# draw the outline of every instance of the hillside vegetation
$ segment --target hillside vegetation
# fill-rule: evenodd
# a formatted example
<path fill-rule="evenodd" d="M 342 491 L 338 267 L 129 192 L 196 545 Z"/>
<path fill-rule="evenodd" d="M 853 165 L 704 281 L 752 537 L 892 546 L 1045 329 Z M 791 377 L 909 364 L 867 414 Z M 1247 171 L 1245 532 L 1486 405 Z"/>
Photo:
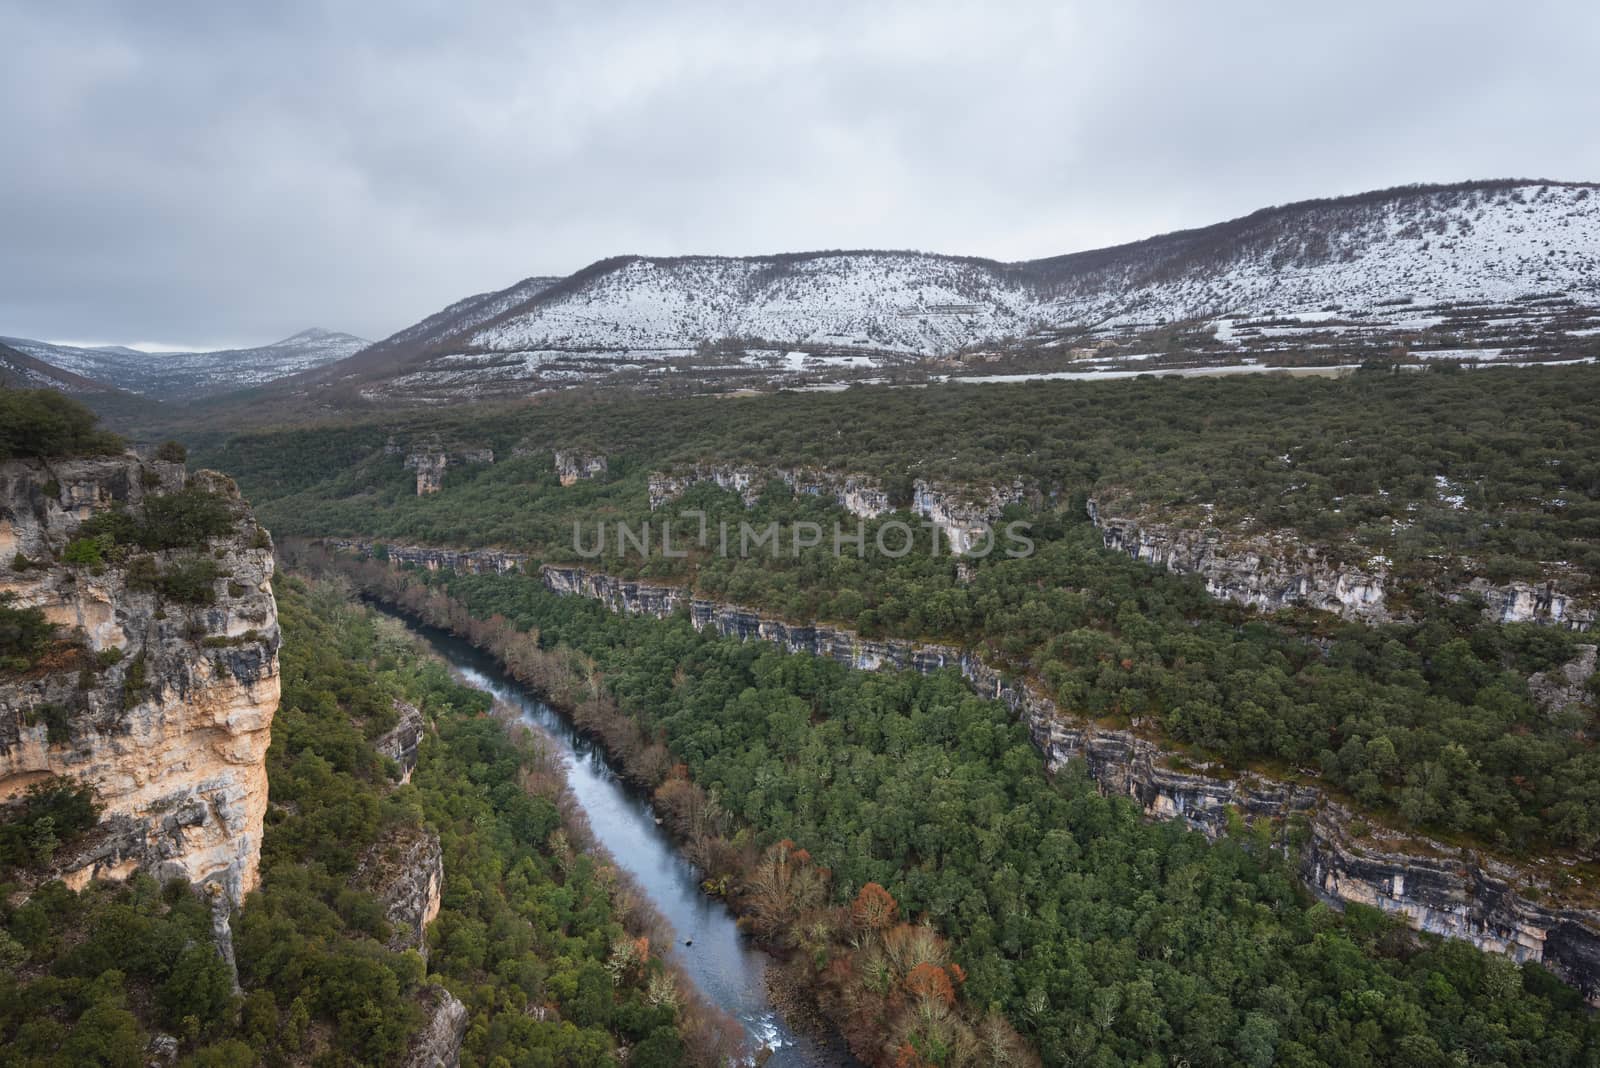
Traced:
<path fill-rule="evenodd" d="M 23 895 L 15 883 L 0 883 L 0 1065 L 144 1065 L 152 1033 L 171 1035 L 187 1063 L 215 1068 L 261 1064 L 399 1064 L 423 1020 L 428 984 L 443 984 L 468 1006 L 463 1064 L 612 1065 L 625 1044 L 637 1065 L 716 1064 L 722 1039 L 690 993 L 663 979 L 665 964 L 646 950 L 650 921 L 606 860 L 589 852 L 583 826 L 572 821 L 558 762 L 487 715 L 489 697 L 458 683 L 398 627 L 349 602 L 338 588 L 279 581 L 283 698 L 268 759 L 272 801 L 263 844 L 260 886 L 233 920 L 240 993 L 215 948 L 209 907 L 182 881 L 160 886 L 146 876 L 72 892 L 56 881 Z M 355 879 L 361 858 L 402 830 L 435 829 L 443 845 L 445 884 L 427 963 L 415 950 L 393 951 L 383 905 Z M 92 796 L 50 790 L 0 825 L 0 881 L 34 859 L 41 834 L 67 836 L 93 823 Z M 397 785 L 398 768 L 374 749 L 371 740 L 394 723 L 396 698 L 419 705 L 431 726 L 410 784 Z"/>
<path fill-rule="evenodd" d="M 762 608 L 796 621 L 822 619 L 878 634 L 962 642 L 1042 681 L 1067 713 L 1135 726 L 1239 764 L 1267 763 L 1279 774 L 1317 774 L 1384 819 L 1518 851 L 1557 845 L 1589 850 L 1600 838 L 1592 691 L 1554 711 L 1536 704 L 1527 679 L 1573 658 L 1575 639 L 1564 631 L 1486 623 L 1471 598 L 1454 604 L 1438 594 L 1466 575 L 1533 576 L 1546 566 L 1600 568 L 1600 407 L 1592 403 L 1600 368 L 1318 380 L 1278 379 L 878 391 L 734 401 L 550 404 L 465 417 L 448 413 L 421 422 L 242 436 L 207 454 L 240 475 L 283 533 L 529 549 L 537 559 L 578 563 L 669 582 L 692 582 L 702 594 Z M 1021 481 L 1038 489 L 1037 505 L 1010 514 L 1032 518 L 1036 552 L 1028 559 L 985 558 L 964 576 L 948 555 L 934 556 L 926 535 L 904 559 L 834 554 L 827 543 L 791 556 L 724 557 L 696 546 L 685 560 L 629 555 L 588 562 L 573 551 L 573 526 L 602 520 L 647 521 L 646 474 L 703 459 L 748 465 L 808 464 L 875 475 L 902 502 L 913 475 L 959 486 Z M 1203 513 L 1236 529 L 1287 528 L 1338 553 L 1391 553 L 1415 619 L 1374 628 L 1303 612 L 1267 619 L 1207 597 L 1197 580 L 1173 577 L 1104 550 L 1082 513 L 1088 494 L 1135 513 L 1150 509 L 1172 522 Z M 415 497 L 412 474 L 380 447 L 389 434 L 414 439 L 424 430 L 527 455 L 446 471 L 442 493 Z M 707 511 L 709 522 L 856 524 L 831 504 L 775 486 L 749 511 L 730 493 L 702 484 L 680 502 Z M 607 477 L 560 487 L 546 449 L 576 444 L 608 454 Z M 1470 490 L 1461 502 L 1440 500 L 1436 472 Z M 692 547 L 694 522 L 683 521 L 674 540 Z"/>
<path fill-rule="evenodd" d="M 593 731 L 656 793 L 656 806 L 687 839 L 689 854 L 752 915 L 752 926 L 795 952 L 791 964 L 864 1058 L 905 1065 L 1025 1063 L 965 1028 L 965 1007 L 995 1004 L 1051 1065 L 1318 1065 L 1585 1064 L 1600 1052 L 1595 1022 L 1578 997 L 1539 968 L 1409 933 L 1373 910 L 1354 905 L 1341 914 L 1313 901 L 1265 841 L 1244 830 L 1215 845 L 1176 823 L 1146 823 L 1132 801 L 1103 798 L 1084 776 L 1046 777 L 1042 758 L 1004 705 L 974 697 L 955 672 L 878 674 L 693 630 L 687 621 L 618 616 L 593 601 L 553 595 L 532 578 L 401 571 L 345 558 L 337 563 L 372 593 L 477 641 Z M 925 936 L 915 950 L 886 937 L 900 916 L 927 918 L 949 947 Z"/>

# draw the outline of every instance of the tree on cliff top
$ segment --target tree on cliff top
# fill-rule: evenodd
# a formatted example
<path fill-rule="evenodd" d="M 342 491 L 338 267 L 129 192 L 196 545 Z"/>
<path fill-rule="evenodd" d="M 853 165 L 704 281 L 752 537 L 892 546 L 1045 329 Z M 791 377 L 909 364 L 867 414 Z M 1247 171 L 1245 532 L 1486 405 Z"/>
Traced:
<path fill-rule="evenodd" d="M 95 426 L 98 416 L 80 403 L 54 390 L 20 390 L 0 388 L 0 461 L 18 458 L 86 456 L 120 453 L 126 447 L 123 438 Z"/>

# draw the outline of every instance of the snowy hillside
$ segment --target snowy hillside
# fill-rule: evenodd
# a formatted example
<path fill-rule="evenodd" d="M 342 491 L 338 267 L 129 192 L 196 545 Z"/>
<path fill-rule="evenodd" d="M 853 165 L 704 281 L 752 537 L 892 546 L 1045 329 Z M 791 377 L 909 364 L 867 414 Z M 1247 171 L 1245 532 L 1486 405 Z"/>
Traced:
<path fill-rule="evenodd" d="M 342 360 L 368 346 L 368 342 L 352 335 L 311 328 L 273 344 L 256 348 L 202 352 L 147 353 L 120 347 L 84 348 L 24 339 L 0 338 L 8 346 L 58 369 L 157 399 L 187 399 L 258 385 L 292 374 Z"/>
<path fill-rule="evenodd" d="M 588 347 L 621 350 L 693 349 L 701 340 L 731 338 L 920 355 L 960 348 L 976 337 L 994 337 L 1028 331 L 1038 310 L 1037 296 L 1017 275 L 994 264 L 907 253 L 865 252 L 750 258 L 633 259 L 555 300 L 536 302 L 522 312 L 463 338 L 465 349 L 484 351 L 537 351 Z"/>
<path fill-rule="evenodd" d="M 1385 354 L 1519 360 L 1593 357 L 1600 335 L 1600 185 L 1502 181 L 1405 188 L 1266 209 L 1240 219 L 1115 247 L 1021 263 L 904 252 L 817 252 L 743 258 L 623 256 L 597 262 L 565 279 L 534 278 L 460 302 L 308 380 L 316 386 L 344 385 L 373 400 L 394 395 L 433 403 L 492 395 L 517 395 L 596 381 L 670 389 L 837 384 L 889 373 L 902 378 L 980 363 L 988 370 L 1065 371 L 1181 366 L 1275 366 L 1279 361 L 1345 364 Z"/>
<path fill-rule="evenodd" d="M 72 394 L 95 394 L 111 392 L 110 388 L 104 384 L 51 365 L 5 344 L 0 344 L 0 386 L 27 389 L 49 388 Z"/>
<path fill-rule="evenodd" d="M 1289 206 L 1204 230 L 1033 265 L 1055 282 L 1046 317 L 1058 325 L 1122 325 L 1179 321 L 1234 313 L 1248 316 L 1379 309 L 1403 303 L 1502 302 L 1537 294 L 1563 293 L 1594 303 L 1600 296 L 1600 188 L 1533 184 L 1494 188 L 1419 191 Z"/>

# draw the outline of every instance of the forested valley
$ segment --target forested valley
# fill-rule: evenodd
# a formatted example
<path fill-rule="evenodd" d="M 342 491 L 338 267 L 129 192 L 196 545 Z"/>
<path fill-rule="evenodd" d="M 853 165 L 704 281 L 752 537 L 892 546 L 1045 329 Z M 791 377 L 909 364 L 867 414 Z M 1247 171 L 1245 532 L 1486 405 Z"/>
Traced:
<path fill-rule="evenodd" d="M 1581 998 L 1542 970 L 1409 932 L 1377 912 L 1354 905 L 1339 913 L 1311 899 L 1261 837 L 1243 829 L 1216 845 L 1174 823 L 1147 823 L 1133 804 L 1104 798 L 1082 776 L 1046 777 L 1039 755 L 1002 705 L 977 699 L 953 673 L 876 675 L 695 632 L 686 621 L 618 617 L 592 602 L 552 595 L 531 578 L 434 574 L 312 554 L 318 565 L 353 575 L 369 593 L 474 639 L 601 736 L 656 793 L 657 808 L 676 823 L 713 889 L 733 897 L 758 933 L 786 949 L 860 1053 L 883 1055 L 882 1040 L 900 1041 L 916 1063 L 958 1063 L 953 1054 L 983 1048 L 985 1004 L 996 1006 L 1049 1064 L 1317 1064 L 1588 1063 L 1600 1036 Z M 930 968 L 914 984 L 906 967 L 916 961 L 871 938 L 840 939 L 863 916 L 924 918 L 949 945 L 922 951 Z M 884 1012 L 882 991 L 902 990 L 925 1008 L 909 1019 Z"/>
<path fill-rule="evenodd" d="M 268 761 L 271 798 L 261 862 L 261 884 L 231 920 L 238 989 L 214 942 L 211 908 L 185 881 L 161 885 L 143 873 L 124 884 L 93 883 L 76 893 L 53 881 L 26 892 L 30 870 L 94 825 L 93 792 L 61 786 L 39 793 L 4 826 L 0 868 L 0 1064 L 143 1066 L 159 1036 L 186 1065 L 399 1064 L 445 993 L 466 1007 L 462 1065 L 613 1065 L 624 1048 L 632 1065 L 720 1064 L 739 1038 L 662 959 L 660 926 L 607 857 L 595 853 L 564 789 L 561 767 L 536 737 L 515 734 L 490 713 L 488 696 L 457 681 L 398 625 L 352 603 L 344 588 L 280 578 L 282 700 Z M 403 844 L 436 833 L 443 852 L 444 882 L 439 911 L 426 933 L 426 958 L 415 944 L 397 950 L 396 929 L 363 873 L 409 855 Z M 418 706 L 429 724 L 409 783 L 372 741 L 395 725 L 398 701 Z"/>

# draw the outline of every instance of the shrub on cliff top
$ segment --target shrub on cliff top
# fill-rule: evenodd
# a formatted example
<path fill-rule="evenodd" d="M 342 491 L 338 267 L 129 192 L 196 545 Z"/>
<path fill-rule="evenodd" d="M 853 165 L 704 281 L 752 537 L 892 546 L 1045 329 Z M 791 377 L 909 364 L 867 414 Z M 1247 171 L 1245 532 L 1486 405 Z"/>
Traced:
<path fill-rule="evenodd" d="M 0 461 L 19 458 L 87 456 L 121 453 L 125 446 L 124 440 L 114 434 L 96 427 L 98 416 L 80 403 L 54 390 L 19 390 L 0 388 Z"/>
<path fill-rule="evenodd" d="M 209 539 L 227 534 L 232 529 L 233 513 L 227 499 L 220 495 L 197 487 L 189 487 L 177 493 L 148 497 L 144 500 L 142 521 L 138 523 L 135 538 L 142 547 L 153 550 L 196 547 Z"/>

